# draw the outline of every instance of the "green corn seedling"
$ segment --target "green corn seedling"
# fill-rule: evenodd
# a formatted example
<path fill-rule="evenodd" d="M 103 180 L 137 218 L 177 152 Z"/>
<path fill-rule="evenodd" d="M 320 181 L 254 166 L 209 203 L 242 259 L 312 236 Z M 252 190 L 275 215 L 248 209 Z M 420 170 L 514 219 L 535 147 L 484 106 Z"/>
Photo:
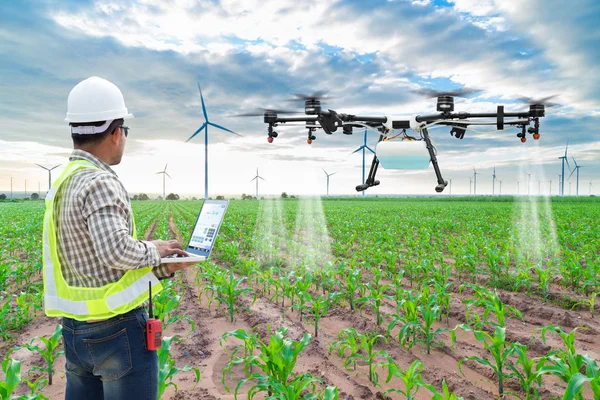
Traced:
<path fill-rule="evenodd" d="M 22 363 L 9 357 L 13 349 L 9 349 L 5 356 L 1 366 L 5 376 L 5 380 L 0 380 L 0 400 L 9 399 L 14 391 L 18 386 L 21 380 L 20 369 Z"/>
<path fill-rule="evenodd" d="M 189 365 L 187 365 L 182 368 L 175 367 L 175 361 L 170 352 L 172 343 L 174 341 L 179 341 L 179 339 L 175 337 L 163 337 L 162 342 L 162 346 L 157 352 L 159 369 L 158 386 L 158 399 L 162 399 L 165 391 L 167 387 L 172 386 L 177 391 L 178 387 L 172 380 L 180 372 L 194 371 L 196 378 L 196 383 L 193 388 L 195 388 L 200 379 L 200 370 Z"/>
<path fill-rule="evenodd" d="M 388 284 L 384 285 L 378 284 L 378 280 L 377 282 L 370 282 L 366 285 L 369 290 L 369 294 L 357 299 L 357 303 L 363 303 L 371 306 L 376 315 L 376 322 L 378 326 L 383 322 L 383 318 L 380 311 L 384 299 L 389 298 L 385 293 L 389 286 Z"/>
<path fill-rule="evenodd" d="M 388 372 L 388 376 L 385 383 L 389 383 L 392 377 L 398 377 L 404 384 L 405 388 L 404 390 L 392 388 L 387 390 L 385 393 L 398 393 L 403 395 L 408 400 L 413 400 L 420 388 L 426 388 L 430 390 L 436 390 L 433 386 L 424 382 L 421 376 L 421 371 L 423 370 L 423 366 L 420 360 L 416 360 L 411 364 L 407 370 L 401 370 L 396 364 L 392 358 L 390 357 L 387 364 Z"/>
<path fill-rule="evenodd" d="M 315 328 L 315 332 L 314 330 L 315 337 L 318 337 L 318 324 L 322 317 L 326 315 L 329 311 L 331 307 L 335 302 L 339 294 L 340 293 L 331 293 L 326 296 L 312 297 L 309 293 L 304 293 L 304 296 L 306 296 L 306 300 L 304 304 L 306 314 L 313 317 Z"/>
<path fill-rule="evenodd" d="M 355 309 L 355 299 L 356 293 L 361 285 L 362 275 L 360 269 L 356 268 L 348 271 L 342 274 L 343 277 L 341 281 L 342 296 L 348 300 L 350 308 L 353 312 Z"/>
<path fill-rule="evenodd" d="M 501 397 L 504 393 L 504 382 L 506 378 L 511 378 L 514 374 L 508 374 L 503 371 L 507 366 L 507 360 L 515 351 L 514 345 L 506 341 L 506 335 L 505 328 L 499 326 L 495 328 L 493 336 L 484 331 L 474 330 L 470 329 L 467 325 L 461 324 L 455 327 L 451 332 L 453 344 L 456 342 L 456 330 L 461 329 L 466 332 L 473 332 L 475 338 L 482 343 L 485 349 L 492 357 L 492 361 L 476 356 L 464 357 L 459 362 L 458 367 L 460 372 L 463 373 L 461 367 L 464 361 L 471 360 L 483 365 L 490 367 L 498 379 L 498 390 Z"/>
<path fill-rule="evenodd" d="M 541 387 L 542 382 L 540 372 L 541 369 L 547 361 L 547 357 L 541 357 L 529 359 L 527 355 L 527 346 L 517 342 L 513 345 L 518 358 L 515 363 L 508 363 L 507 366 L 518 380 L 522 389 L 525 393 L 525 400 L 538 399 L 540 398 L 539 392 L 535 385 L 537 384 L 537 387 Z"/>
<path fill-rule="evenodd" d="M 307 332 L 299 342 L 285 337 L 289 329 L 282 327 L 270 336 L 268 343 L 263 342 L 255 336 L 246 334 L 243 330 L 234 331 L 231 335 L 243 341 L 250 341 L 254 343 L 245 346 L 254 346 L 260 354 L 237 357 L 230 361 L 227 368 L 231 369 L 233 365 L 242 363 L 252 365 L 261 371 L 253 374 L 247 378 L 239 381 L 235 389 L 234 398 L 237 400 L 240 388 L 248 381 L 254 382 L 248 393 L 248 399 L 254 398 L 258 393 L 267 392 L 269 399 L 281 399 L 292 400 L 301 399 L 302 392 L 308 389 L 314 392 L 315 385 L 322 382 L 317 378 L 313 378 L 310 374 L 298 374 L 293 372 L 298 356 L 306 347 L 310 341 L 310 336 Z M 322 397 L 333 400 L 337 398 L 337 391 L 333 388 L 327 388 Z"/>
<path fill-rule="evenodd" d="M 431 392 L 433 396 L 430 400 L 465 400 L 461 397 L 459 397 L 454 394 L 455 393 L 451 393 L 445 380 L 443 380 L 442 383 L 442 393 L 438 392 L 435 388 L 428 388 Z"/>
<path fill-rule="evenodd" d="M 42 336 L 33 338 L 30 343 L 23 346 L 32 352 L 40 354 L 46 362 L 46 367 L 33 366 L 31 370 L 38 370 L 46 372 L 48 377 L 48 385 L 52 385 L 53 381 L 52 379 L 53 375 L 53 367 L 56 359 L 64 354 L 64 350 L 58 350 L 62 336 L 62 325 L 57 325 L 52 335 L 48 338 Z M 44 344 L 44 348 L 33 344 L 36 339 L 40 341 Z"/>
<path fill-rule="evenodd" d="M 382 357 L 388 360 L 388 354 L 384 350 L 374 351 L 374 346 L 379 340 L 387 342 L 385 336 L 372 332 L 368 332 L 365 334 L 358 333 L 354 328 L 346 328 L 338 336 L 338 340 L 333 343 L 331 348 L 336 349 L 348 349 L 352 352 L 346 356 L 342 353 L 345 358 L 344 366 L 346 367 L 352 363 L 355 367 L 357 360 L 361 360 L 368 364 L 369 371 L 368 374 L 369 380 L 377 386 L 379 386 L 378 379 L 378 374 L 375 368 L 386 366 L 387 362 L 375 363 L 376 357 Z"/>
<path fill-rule="evenodd" d="M 229 337 L 237 338 L 242 341 L 244 345 L 239 345 L 235 347 L 230 357 L 230 362 L 228 363 L 229 369 L 224 367 L 222 375 L 223 375 L 222 381 L 225 386 L 225 375 L 231 372 L 231 367 L 236 364 L 232 361 L 234 361 L 238 352 L 243 349 L 243 359 L 246 361 L 244 366 L 247 376 L 252 375 L 252 363 L 251 365 L 252 356 L 260 341 L 258 334 L 255 332 L 247 332 L 242 329 L 236 329 L 238 330 L 226 332 L 222 335 L 221 344 L 222 347 Z"/>

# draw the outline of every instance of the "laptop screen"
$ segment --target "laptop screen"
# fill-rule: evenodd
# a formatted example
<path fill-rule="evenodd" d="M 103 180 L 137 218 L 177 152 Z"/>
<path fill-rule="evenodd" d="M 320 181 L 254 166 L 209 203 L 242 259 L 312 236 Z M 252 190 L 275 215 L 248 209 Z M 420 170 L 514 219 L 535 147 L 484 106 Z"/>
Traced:
<path fill-rule="evenodd" d="M 227 208 L 228 200 L 206 200 L 203 205 L 197 220 L 186 251 L 195 255 L 209 257 Z"/>

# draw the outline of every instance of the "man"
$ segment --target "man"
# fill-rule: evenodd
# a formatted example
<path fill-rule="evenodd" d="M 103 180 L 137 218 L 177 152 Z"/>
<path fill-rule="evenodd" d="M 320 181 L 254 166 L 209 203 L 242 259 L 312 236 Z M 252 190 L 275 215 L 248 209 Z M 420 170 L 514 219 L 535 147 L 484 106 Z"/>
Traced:
<path fill-rule="evenodd" d="M 126 108 L 121 91 L 109 81 L 93 76 L 76 85 L 69 94 L 66 120 L 70 123 L 74 148 L 69 163 L 46 197 L 46 211 L 44 225 L 44 305 L 47 316 L 63 317 L 63 335 L 66 358 L 66 400 L 125 399 L 155 400 L 157 396 L 158 376 L 158 362 L 156 352 L 146 350 L 145 327 L 148 316 L 144 308 L 150 283 L 155 294 L 163 288 L 159 280 L 172 277 L 174 272 L 193 264 L 160 264 L 161 258 L 172 254 L 185 254 L 177 241 L 145 241 L 137 239 L 128 193 L 110 166 L 121 162 L 129 130 L 124 124 L 124 119 L 133 117 Z"/>

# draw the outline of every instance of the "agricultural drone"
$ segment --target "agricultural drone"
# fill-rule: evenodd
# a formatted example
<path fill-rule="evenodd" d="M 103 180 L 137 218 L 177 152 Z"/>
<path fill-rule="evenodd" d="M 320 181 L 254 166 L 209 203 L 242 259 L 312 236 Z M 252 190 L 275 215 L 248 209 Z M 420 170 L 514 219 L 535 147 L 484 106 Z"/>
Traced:
<path fill-rule="evenodd" d="M 321 91 L 311 95 L 295 94 L 295 98 L 289 101 L 304 101 L 304 116 L 279 116 L 283 114 L 301 114 L 299 111 L 264 109 L 252 113 L 240 114 L 236 116 L 262 116 L 267 125 L 268 140 L 271 144 L 278 135 L 274 128 L 282 124 L 293 123 L 303 123 L 308 132 L 307 143 L 311 144 L 316 138 L 315 133 L 317 129 L 321 129 L 330 136 L 340 128 L 345 135 L 351 135 L 354 128 L 376 130 L 379 136 L 376 153 L 373 158 L 368 177 L 365 182 L 355 187 L 359 192 L 380 184 L 375 178 L 380 162 L 384 169 L 404 169 L 428 168 L 429 162 L 433 165 L 437 179 L 436 192 L 442 192 L 449 182 L 442 177 L 436 155 L 437 151 L 430 138 L 428 128 L 434 125 L 442 125 L 451 127 L 450 134 L 458 139 L 463 139 L 467 130 L 471 130 L 470 126 L 479 125 L 495 126 L 498 131 L 510 126 L 520 130 L 516 135 L 523 143 L 527 141 L 526 134 L 532 134 L 535 141 L 540 138 L 539 119 L 545 116 L 545 107 L 555 105 L 547 101 L 554 96 L 538 100 L 521 98 L 529 104 L 528 111 L 506 112 L 503 105 L 497 106 L 496 112 L 484 113 L 454 112 L 454 97 L 463 97 L 475 91 L 470 89 L 463 89 L 451 92 L 439 92 L 429 89 L 422 89 L 415 92 L 430 98 L 437 98 L 436 114 L 420 115 L 406 119 L 392 119 L 385 116 L 376 117 L 348 114 L 322 108 L 321 101 L 330 98 Z M 409 128 L 419 134 L 413 137 L 407 134 Z M 396 135 L 393 130 L 401 130 Z"/>

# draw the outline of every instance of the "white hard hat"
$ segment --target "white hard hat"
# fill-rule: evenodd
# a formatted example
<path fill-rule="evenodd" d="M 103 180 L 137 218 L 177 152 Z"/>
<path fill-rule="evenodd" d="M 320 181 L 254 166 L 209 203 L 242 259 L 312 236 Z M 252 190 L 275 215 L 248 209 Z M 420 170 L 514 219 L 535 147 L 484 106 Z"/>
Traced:
<path fill-rule="evenodd" d="M 119 119 L 133 118 L 126 107 L 122 93 L 116 85 L 105 79 L 94 76 L 84 80 L 77 84 L 70 92 L 68 98 L 67 112 L 65 120 L 68 122 L 81 123 Z"/>

